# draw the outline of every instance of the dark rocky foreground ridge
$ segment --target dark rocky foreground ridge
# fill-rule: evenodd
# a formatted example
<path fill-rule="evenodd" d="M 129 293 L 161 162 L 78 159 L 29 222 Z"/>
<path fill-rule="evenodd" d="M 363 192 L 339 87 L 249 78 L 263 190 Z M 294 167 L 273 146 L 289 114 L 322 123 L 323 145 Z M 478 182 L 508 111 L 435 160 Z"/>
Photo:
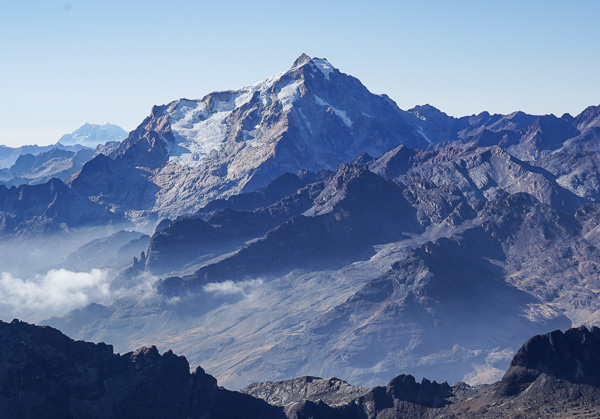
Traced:
<path fill-rule="evenodd" d="M 185 357 L 175 355 L 170 351 L 160 355 L 156 347 L 142 347 L 136 351 L 120 355 L 114 353 L 111 345 L 74 341 L 55 329 L 48 327 L 39 327 L 15 320 L 10 323 L 0 322 L 0 415 L 4 418 L 209 418 L 273 418 L 284 417 L 280 408 L 274 407 L 259 399 L 240 393 L 219 388 L 215 378 L 207 374 L 199 367 L 192 373 Z"/>
<path fill-rule="evenodd" d="M 187 360 L 168 351 L 161 355 L 155 347 L 145 347 L 122 355 L 114 353 L 111 345 L 74 341 L 52 327 L 41 327 L 14 320 L 10 323 L 0 322 L 0 411 L 3 418 L 83 418 L 143 417 L 148 418 L 321 418 L 504 417 L 598 417 L 600 410 L 600 329 L 583 327 L 534 336 L 521 347 L 501 381 L 490 385 L 471 387 L 461 383 L 454 386 L 425 379 L 418 383 L 411 375 L 398 375 L 384 387 L 365 388 L 354 386 L 336 378 L 301 377 L 285 381 L 254 384 L 237 393 L 218 386 L 216 379 L 199 367 L 191 374 Z"/>

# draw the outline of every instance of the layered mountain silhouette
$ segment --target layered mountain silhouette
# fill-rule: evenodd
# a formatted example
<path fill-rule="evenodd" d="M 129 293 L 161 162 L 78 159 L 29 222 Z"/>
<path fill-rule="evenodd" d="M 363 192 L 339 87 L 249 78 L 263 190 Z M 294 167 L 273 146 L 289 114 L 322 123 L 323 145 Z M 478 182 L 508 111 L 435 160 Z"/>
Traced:
<path fill-rule="evenodd" d="M 111 267 L 115 293 L 105 306 L 94 304 L 49 321 L 77 339 L 110 340 L 120 352 L 127 352 L 147 341 L 170 346 L 221 377 L 224 383 L 238 389 L 253 381 L 282 380 L 304 375 L 341 376 L 363 387 L 385 383 L 401 371 L 443 380 L 489 383 L 499 378 L 520 344 L 529 336 L 582 324 L 595 325 L 600 321 L 598 270 L 600 176 L 597 143 L 600 107 L 591 106 L 577 116 L 529 115 L 519 111 L 508 115 L 482 114 L 456 118 L 425 104 L 404 112 L 387 96 L 373 94 L 356 79 L 339 71 L 324 59 L 302 56 L 286 71 L 243 89 L 212 93 L 199 100 L 181 99 L 158 107 L 121 143 L 99 147 L 94 157 L 64 181 L 53 179 L 38 185 L 0 189 L 0 230 L 5 238 L 53 234 L 80 240 L 58 259 L 37 268 L 63 266 L 75 270 Z M 23 158 L 13 170 L 22 178 L 46 169 L 53 157 Z M 112 227 L 127 222 L 141 233 L 116 231 Z M 105 237 L 84 235 L 108 225 Z"/>
<path fill-rule="evenodd" d="M 336 378 L 323 379 L 307 376 L 276 382 L 255 383 L 238 392 L 219 387 L 216 379 L 197 366 L 192 374 L 186 357 L 176 355 L 170 350 L 161 355 L 156 347 L 143 347 L 125 354 L 115 354 L 111 345 L 73 341 L 55 329 L 36 326 L 15 320 L 10 323 L 0 322 L 0 341 L 3 349 L 0 355 L 0 405 L 4 417 L 114 417 L 233 418 L 350 418 L 459 417 L 539 417 L 550 411 L 559 416 L 593 416 L 599 414 L 600 378 L 598 372 L 600 353 L 600 330 L 581 328 L 535 336 L 527 341 L 515 355 L 508 370 L 500 381 L 487 386 L 471 387 L 463 383 L 452 386 L 423 378 L 419 383 L 413 376 L 403 374 L 391 379 L 387 385 L 370 388 L 355 386 Z"/>
<path fill-rule="evenodd" d="M 181 99 L 162 106 L 155 106 L 150 115 L 122 143 L 98 149 L 108 156 L 99 155 L 78 171 L 84 159 L 79 156 L 77 162 L 23 162 L 13 169 L 11 184 L 44 182 L 44 176 L 70 177 L 66 183 L 75 192 L 124 215 L 132 221 L 155 220 L 156 215 L 170 218 L 195 212 L 214 199 L 226 199 L 230 196 L 263 188 L 281 175 L 301 171 L 336 170 L 340 164 L 350 162 L 361 153 L 378 157 L 402 144 L 414 149 L 437 147 L 450 143 L 458 145 L 498 146 L 520 161 L 537 161 L 555 153 L 595 152 L 595 132 L 599 129 L 598 107 L 590 107 L 576 117 L 564 114 L 560 119 L 552 115 L 538 116 L 518 112 L 508 115 L 491 115 L 487 113 L 459 118 L 449 116 L 429 105 L 419 106 L 404 112 L 387 96 L 373 94 L 356 79 L 339 71 L 326 60 L 301 55 L 289 70 L 242 89 L 212 93 L 199 100 Z M 114 127 L 85 124 L 70 137 L 100 136 L 99 130 L 111 135 Z"/>

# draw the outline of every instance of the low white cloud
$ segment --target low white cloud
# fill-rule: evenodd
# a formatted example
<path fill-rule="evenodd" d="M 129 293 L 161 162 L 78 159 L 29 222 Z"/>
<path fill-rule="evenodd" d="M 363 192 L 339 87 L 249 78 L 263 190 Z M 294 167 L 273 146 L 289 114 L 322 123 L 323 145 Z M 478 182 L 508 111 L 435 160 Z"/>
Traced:
<path fill-rule="evenodd" d="M 209 293 L 213 293 L 217 295 L 230 295 L 241 294 L 245 296 L 251 295 L 259 286 L 263 284 L 263 279 L 254 279 L 252 280 L 247 280 L 236 282 L 229 280 L 222 282 L 214 283 L 210 283 L 204 286 L 204 291 Z"/>
<path fill-rule="evenodd" d="M 74 309 L 83 307 L 91 303 L 105 303 L 110 297 L 110 284 L 113 278 L 107 270 L 94 269 L 89 272 L 74 272 L 63 269 L 49 271 L 42 275 L 36 275 L 29 279 L 23 279 L 15 277 L 10 273 L 4 272 L 0 274 L 0 316 L 6 320 L 13 318 L 18 318 L 28 321 L 39 321 L 54 316 L 61 316 Z"/>

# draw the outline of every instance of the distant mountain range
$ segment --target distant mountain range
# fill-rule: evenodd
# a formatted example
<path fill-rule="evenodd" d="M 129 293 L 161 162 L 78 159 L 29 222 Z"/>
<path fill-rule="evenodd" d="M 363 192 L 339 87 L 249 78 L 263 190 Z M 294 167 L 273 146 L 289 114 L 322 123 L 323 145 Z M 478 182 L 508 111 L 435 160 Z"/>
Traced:
<path fill-rule="evenodd" d="M 57 143 L 67 146 L 79 145 L 91 148 L 95 148 L 100 145 L 103 145 L 111 141 L 116 141 L 118 142 L 126 138 L 128 134 L 127 131 L 116 125 L 107 123 L 103 125 L 91 124 L 87 123 L 71 133 L 63 135 Z"/>
<path fill-rule="evenodd" d="M 32 146 L 25 146 L 14 148 L 3 145 L 0 145 L 0 169 L 4 169 L 9 168 L 16 163 L 17 159 L 22 155 L 30 155 L 35 156 L 39 154 L 57 149 L 76 152 L 84 148 L 83 146 L 65 146 L 58 144 L 45 146 L 30 145 Z"/>
<path fill-rule="evenodd" d="M 109 124 L 101 125 L 85 124 L 74 132 L 63 136 L 56 144 L 42 147 L 38 146 L 26 146 L 15 148 L 0 146 L 0 183 L 9 186 L 16 186 L 24 184 L 30 185 L 44 183 L 53 178 L 58 178 L 64 181 L 72 174 L 78 172 L 87 162 L 100 153 L 107 153 L 122 140 L 127 137 L 127 132 L 115 125 Z"/>
<path fill-rule="evenodd" d="M 591 106 L 579 115 L 480 114 L 456 119 L 426 104 L 403 112 L 388 96 L 371 94 L 358 80 L 337 70 L 327 60 L 301 55 L 287 71 L 242 89 L 208 94 L 200 100 L 181 99 L 152 109 L 151 113 L 124 141 L 97 148 L 93 157 L 64 180 L 0 189 L 0 231 L 13 264 L 15 242 L 50 237 L 78 238 L 52 262 L 34 268 L 65 266 L 75 270 L 110 266 L 119 297 L 104 306 L 89 305 L 48 323 L 79 339 L 111 341 L 119 351 L 126 351 L 143 341 L 171 346 L 220 377 L 227 385 L 240 388 L 253 381 L 280 380 L 303 375 L 342 376 L 364 387 L 379 384 L 402 372 L 475 384 L 497 380 L 523 339 L 552 329 L 600 323 L 599 272 L 600 157 L 597 138 L 600 123 L 600 106 Z M 23 179 L 57 157 L 24 158 L 11 170 Z M 135 251 L 139 255 L 127 265 L 122 261 Z M 118 233 L 121 228 L 135 228 L 138 232 Z"/>

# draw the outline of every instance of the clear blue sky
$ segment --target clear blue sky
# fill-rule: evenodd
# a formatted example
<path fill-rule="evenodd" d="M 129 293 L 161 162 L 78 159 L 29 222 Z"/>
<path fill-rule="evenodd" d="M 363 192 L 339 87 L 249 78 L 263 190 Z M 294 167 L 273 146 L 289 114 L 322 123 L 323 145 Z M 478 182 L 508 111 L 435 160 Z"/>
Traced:
<path fill-rule="evenodd" d="M 484 111 L 508 113 L 518 109 L 531 113 L 577 114 L 587 106 L 600 104 L 600 38 L 598 26 L 600 0 L 557 1 L 551 0 L 328 1 L 239 1 L 15 0 L 0 0 L 0 144 L 55 143 L 62 134 L 72 131 L 84 123 L 114 123 L 132 131 L 156 104 L 162 104 L 181 97 L 200 98 L 211 91 L 238 88 L 287 69 L 302 52 L 327 59 L 337 68 L 360 79 L 373 93 L 386 93 L 404 109 L 427 102 L 452 115 L 460 116 Z"/>

